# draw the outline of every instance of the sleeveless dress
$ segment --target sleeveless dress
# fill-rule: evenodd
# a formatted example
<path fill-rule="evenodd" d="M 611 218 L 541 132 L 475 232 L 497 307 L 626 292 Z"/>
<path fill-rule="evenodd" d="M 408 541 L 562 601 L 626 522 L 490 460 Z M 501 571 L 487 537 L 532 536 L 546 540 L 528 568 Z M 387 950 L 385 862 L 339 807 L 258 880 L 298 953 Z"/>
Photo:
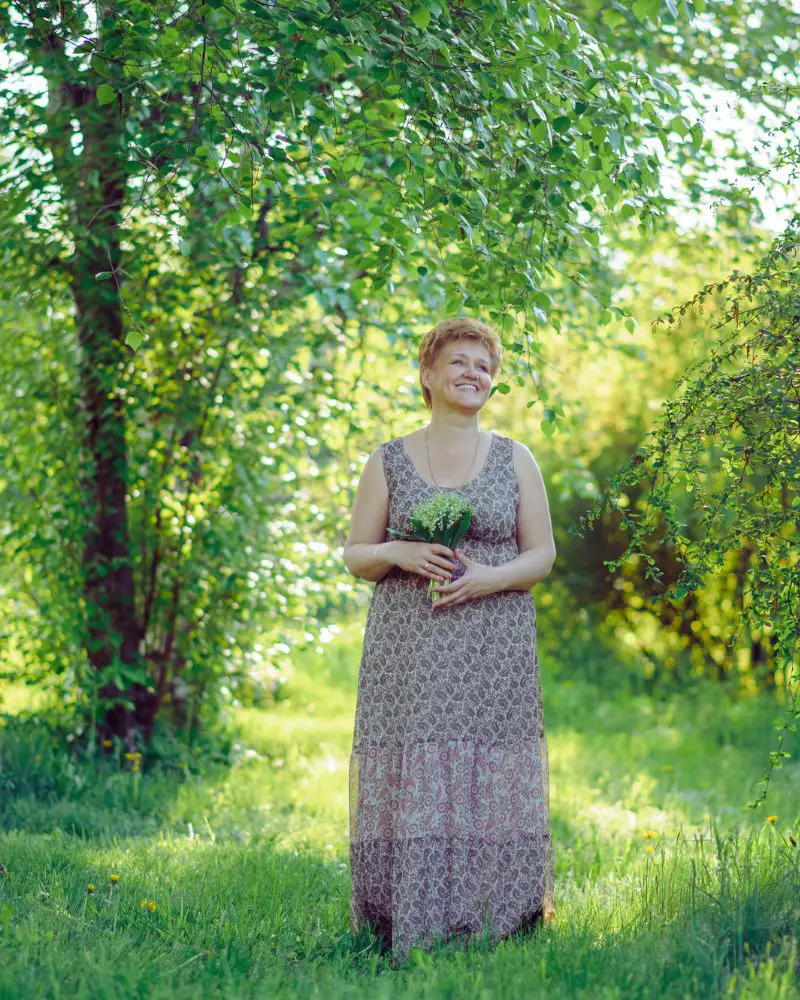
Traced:
<path fill-rule="evenodd" d="M 443 939 L 485 933 L 492 944 L 512 933 L 533 926 L 552 909 L 553 863 L 549 824 L 549 776 L 536 638 L 536 607 L 530 590 L 506 590 L 434 610 L 427 592 L 428 579 L 395 566 L 375 585 L 368 610 L 358 682 L 353 741 L 349 764 L 350 863 L 351 869 L 350 926 L 353 932 L 370 923 L 398 959 L 404 959 L 413 945 L 429 946 Z M 401 437 L 379 446 L 389 493 L 389 527 L 405 532 L 412 507 L 443 489 L 461 493 L 474 506 L 471 526 L 458 547 L 477 561 L 497 566 L 517 557 L 516 517 L 519 489 L 512 459 L 513 440 L 494 432 L 484 467 L 462 488 L 431 487 L 418 473 Z"/>

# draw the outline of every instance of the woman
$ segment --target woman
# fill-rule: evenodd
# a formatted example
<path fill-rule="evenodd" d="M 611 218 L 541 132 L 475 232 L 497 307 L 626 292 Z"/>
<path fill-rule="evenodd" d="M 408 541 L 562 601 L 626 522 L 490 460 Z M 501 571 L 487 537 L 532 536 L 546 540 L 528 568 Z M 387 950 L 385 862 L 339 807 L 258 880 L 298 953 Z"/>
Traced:
<path fill-rule="evenodd" d="M 442 321 L 425 335 L 418 352 L 422 394 L 431 414 L 428 426 L 377 446 L 368 457 L 357 490 L 343 559 L 351 574 L 376 582 L 368 614 L 360 668 L 350 772 L 351 930 L 371 924 L 397 959 L 404 959 L 413 944 L 429 945 L 454 935 L 487 933 L 492 944 L 514 932 L 552 918 L 553 867 L 550 837 L 548 767 L 536 641 L 536 611 L 530 588 L 549 574 L 556 555 L 544 485 L 536 462 L 526 445 L 480 427 L 479 418 L 502 359 L 501 343 L 488 325 L 462 316 Z M 474 506 L 470 529 L 455 552 L 444 545 L 387 538 L 387 526 L 405 533 L 411 508 L 440 490 L 457 491 Z M 440 598 L 432 604 L 427 587 L 433 579 Z"/>

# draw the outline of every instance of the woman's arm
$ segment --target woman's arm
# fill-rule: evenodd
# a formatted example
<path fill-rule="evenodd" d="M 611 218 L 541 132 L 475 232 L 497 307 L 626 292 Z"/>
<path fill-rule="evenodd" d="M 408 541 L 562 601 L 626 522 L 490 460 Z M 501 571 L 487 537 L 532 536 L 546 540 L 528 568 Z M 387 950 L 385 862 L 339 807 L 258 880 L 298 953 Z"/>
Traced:
<path fill-rule="evenodd" d="M 513 444 L 513 462 L 519 486 L 519 499 L 517 515 L 517 536 L 520 553 L 515 559 L 496 567 L 499 586 L 499 590 L 529 589 L 537 582 L 549 574 L 556 557 L 556 552 L 545 486 L 536 460 L 526 445 L 515 440 Z"/>
<path fill-rule="evenodd" d="M 349 533 L 343 551 L 345 565 L 353 575 L 374 582 L 380 580 L 394 564 L 391 554 L 396 544 L 392 541 L 383 541 L 388 523 L 388 488 L 385 478 L 379 446 L 369 456 L 361 475 L 354 500 Z"/>

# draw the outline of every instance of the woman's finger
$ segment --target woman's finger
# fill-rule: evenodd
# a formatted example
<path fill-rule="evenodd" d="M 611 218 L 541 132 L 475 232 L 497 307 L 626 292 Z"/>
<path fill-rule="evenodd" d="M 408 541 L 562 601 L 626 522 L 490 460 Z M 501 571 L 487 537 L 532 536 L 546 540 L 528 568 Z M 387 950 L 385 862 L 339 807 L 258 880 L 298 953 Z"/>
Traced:
<path fill-rule="evenodd" d="M 435 608 L 451 605 L 463 603 L 460 593 L 451 593 L 450 595 L 440 599 L 437 598 L 434 602 Z"/>
<path fill-rule="evenodd" d="M 445 583 L 436 584 L 433 589 L 436 597 L 440 596 L 449 603 L 456 598 L 460 599 L 466 595 L 466 587 L 465 578 L 462 577 Z"/>
<path fill-rule="evenodd" d="M 452 573 L 452 567 L 438 563 L 431 563 L 430 565 L 439 573 L 443 575 L 447 575 L 449 577 Z"/>
<path fill-rule="evenodd" d="M 428 560 L 428 562 L 442 573 L 449 573 L 451 568 L 451 567 L 447 565 L 447 560 L 440 556 L 436 557 L 438 558 Z"/>

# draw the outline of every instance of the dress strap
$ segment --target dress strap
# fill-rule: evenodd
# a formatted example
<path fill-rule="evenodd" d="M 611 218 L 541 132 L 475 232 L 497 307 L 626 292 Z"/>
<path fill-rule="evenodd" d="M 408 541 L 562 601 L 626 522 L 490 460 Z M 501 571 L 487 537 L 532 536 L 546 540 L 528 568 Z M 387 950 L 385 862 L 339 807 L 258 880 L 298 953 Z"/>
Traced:
<path fill-rule="evenodd" d="M 511 485 L 515 501 L 519 498 L 519 485 L 514 464 L 513 452 L 514 448 L 514 442 L 512 438 L 498 433 L 498 469 L 502 464 L 503 474 L 506 479 Z"/>
<path fill-rule="evenodd" d="M 497 449 L 499 460 L 507 467 L 513 467 L 513 440 L 509 437 L 498 432 L 494 432 L 498 440 L 498 445 Z"/>
<path fill-rule="evenodd" d="M 384 475 L 390 495 L 394 493 L 401 474 L 401 463 L 402 459 L 401 448 L 401 442 L 399 438 L 396 438 L 381 444 L 380 450 L 383 466 Z"/>

